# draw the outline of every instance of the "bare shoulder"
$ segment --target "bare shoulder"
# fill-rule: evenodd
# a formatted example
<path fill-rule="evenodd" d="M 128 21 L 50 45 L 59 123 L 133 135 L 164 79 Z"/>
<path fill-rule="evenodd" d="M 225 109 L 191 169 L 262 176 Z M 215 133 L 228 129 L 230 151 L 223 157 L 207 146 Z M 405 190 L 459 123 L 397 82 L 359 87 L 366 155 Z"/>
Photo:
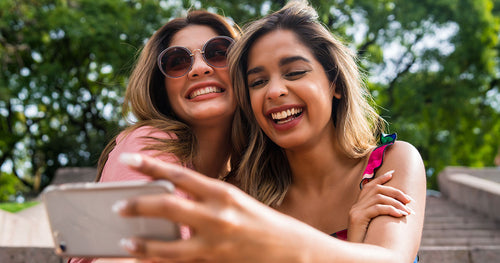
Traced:
<path fill-rule="evenodd" d="M 421 156 L 416 147 L 409 143 L 404 141 L 396 141 L 386 152 L 383 164 L 378 172 L 380 174 L 387 172 L 385 171 L 395 170 L 393 178 L 389 184 L 403 188 L 409 187 L 412 185 L 426 185 L 425 167 Z"/>
<path fill-rule="evenodd" d="M 409 143 L 404 141 L 397 141 L 390 147 L 389 147 L 384 158 L 384 162 L 401 162 L 412 161 L 423 162 L 420 154 L 416 147 Z"/>

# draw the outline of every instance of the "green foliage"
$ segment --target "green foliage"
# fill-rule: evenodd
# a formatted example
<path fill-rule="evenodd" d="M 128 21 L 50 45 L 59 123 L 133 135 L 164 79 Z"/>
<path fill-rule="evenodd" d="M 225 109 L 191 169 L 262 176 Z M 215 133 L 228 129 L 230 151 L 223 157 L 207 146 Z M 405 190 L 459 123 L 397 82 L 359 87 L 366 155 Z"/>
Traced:
<path fill-rule="evenodd" d="M 4 173 L 0 173 L 0 202 L 12 201 L 15 200 L 15 197 L 21 195 L 27 191 L 27 187 L 22 184 L 16 177 L 10 174 Z"/>
<path fill-rule="evenodd" d="M 40 202 L 32 201 L 31 202 L 17 203 L 0 203 L 0 210 L 3 210 L 8 212 L 15 213 L 27 208 L 37 205 Z"/>
<path fill-rule="evenodd" d="M 337 1 L 333 6 L 342 11 L 337 13 L 348 16 L 344 25 L 330 24 L 333 32 L 340 33 L 342 38 L 353 40 L 361 60 L 361 65 L 368 71 L 370 76 L 368 85 L 382 109 L 381 113 L 390 122 L 390 130 L 398 133 L 400 139 L 408 141 L 418 148 L 424 160 L 429 176 L 429 187 L 437 188 L 436 176 L 444 167 L 452 165 L 481 167 L 493 165 L 493 159 L 498 150 L 500 138 L 499 128 L 500 116 L 498 78 L 498 55 L 499 13 L 495 10 L 493 1 L 483 0 L 431 0 L 420 1 L 398 0 L 355 0 L 351 1 Z M 335 21 L 334 17 L 325 21 Z M 359 27 L 360 20 L 364 27 Z M 327 17 L 333 14 L 322 14 Z"/>
<path fill-rule="evenodd" d="M 93 166 L 106 142 L 117 132 L 121 125 L 120 107 L 128 76 L 138 51 L 150 35 L 161 25 L 173 17 L 181 15 L 189 8 L 203 8 L 225 15 L 240 25 L 280 8 L 287 1 L 243 0 L 239 1 L 219 0 L 197 1 L 193 0 L 171 1 L 149 0 L 2 0 L 0 6 L 0 165 L 11 175 L 17 176 L 33 193 L 39 192 L 52 178 L 56 169 L 62 166 Z M 454 165 L 482 167 L 491 165 L 500 145 L 500 102 L 498 53 L 499 19 L 499 0 L 311 0 L 312 5 L 317 8 L 320 20 L 358 52 L 360 64 L 369 76 L 367 84 L 380 107 L 381 113 L 390 122 L 390 130 L 417 147 L 422 155 L 429 174 L 429 187 L 436 188 L 436 176 L 445 166 Z"/>
<path fill-rule="evenodd" d="M 152 33 L 170 17 L 170 8 L 160 8 L 160 1 L 118 1 L 110 0 L 94 1 L 90 0 L 70 1 L 15 1 L 7 0 L 0 3 L 0 62 L 2 69 L 0 73 L 0 90 L 3 98 L 0 104 L 0 165 L 9 164 L 12 173 L 20 178 L 34 193 L 38 192 L 50 181 L 59 166 L 94 166 L 103 147 L 118 130 L 118 123 L 121 118 L 119 111 L 128 75 L 138 50 Z"/>

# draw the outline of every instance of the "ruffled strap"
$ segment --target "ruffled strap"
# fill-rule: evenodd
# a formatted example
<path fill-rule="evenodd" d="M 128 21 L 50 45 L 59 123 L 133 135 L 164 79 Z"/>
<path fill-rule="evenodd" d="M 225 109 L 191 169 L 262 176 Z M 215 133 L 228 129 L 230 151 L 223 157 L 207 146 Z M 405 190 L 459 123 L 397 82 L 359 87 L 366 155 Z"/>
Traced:
<path fill-rule="evenodd" d="M 347 235 L 348 229 L 344 229 L 344 230 L 339 231 L 335 233 L 331 234 L 331 236 L 341 240 L 347 240 Z"/>
<path fill-rule="evenodd" d="M 393 145 L 397 137 L 396 133 L 391 134 L 382 134 L 380 140 L 381 145 L 374 149 L 370 155 L 367 166 L 364 172 L 363 171 L 363 176 L 360 185 L 361 190 L 365 184 L 372 180 L 377 169 L 383 164 L 383 160 L 385 152 L 388 146 Z"/>

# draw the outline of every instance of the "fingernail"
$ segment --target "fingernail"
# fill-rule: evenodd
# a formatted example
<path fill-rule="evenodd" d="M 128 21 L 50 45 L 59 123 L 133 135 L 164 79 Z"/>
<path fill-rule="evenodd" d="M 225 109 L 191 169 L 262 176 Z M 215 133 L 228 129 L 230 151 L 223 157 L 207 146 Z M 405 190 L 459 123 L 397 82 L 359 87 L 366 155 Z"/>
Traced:
<path fill-rule="evenodd" d="M 120 200 L 116 202 L 112 205 L 111 210 L 115 213 L 120 213 L 127 205 L 127 201 L 123 200 Z"/>
<path fill-rule="evenodd" d="M 126 238 L 122 238 L 121 240 L 120 238 L 120 246 L 124 248 L 129 251 L 135 251 L 137 250 L 137 246 L 136 242 L 130 239 Z"/>
<path fill-rule="evenodd" d="M 408 214 L 409 213 L 403 210 L 399 210 L 401 214 L 404 214 L 402 215 L 407 216 Z"/>
<path fill-rule="evenodd" d="M 408 206 L 405 207 L 410 211 L 410 214 L 415 215 L 416 214 L 414 210 Z"/>
<path fill-rule="evenodd" d="M 415 201 L 411 196 L 406 194 L 407 199 L 411 200 L 409 201 L 411 202 L 415 202 Z"/>
<path fill-rule="evenodd" d="M 383 175 L 387 175 L 391 174 L 391 176 L 394 172 L 394 170 L 391 170 L 387 172 Z"/>
<path fill-rule="evenodd" d="M 141 155 L 133 153 L 122 153 L 119 157 L 119 161 L 124 164 L 126 164 L 133 167 L 140 167 L 140 166 L 142 163 L 142 159 Z"/>

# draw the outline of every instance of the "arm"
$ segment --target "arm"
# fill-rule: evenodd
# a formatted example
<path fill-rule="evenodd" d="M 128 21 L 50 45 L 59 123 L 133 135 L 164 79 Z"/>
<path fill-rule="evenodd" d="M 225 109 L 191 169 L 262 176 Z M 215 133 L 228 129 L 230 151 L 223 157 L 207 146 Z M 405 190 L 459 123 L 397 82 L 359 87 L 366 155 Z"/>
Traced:
<path fill-rule="evenodd" d="M 347 236 L 347 241 L 362 243 L 364 241 L 367 230 L 371 220 L 379 216 L 386 215 L 398 218 L 414 213 L 406 204 L 410 203 L 411 197 L 405 194 L 400 190 L 390 186 L 385 185 L 392 178 L 394 171 L 392 170 L 377 177 L 365 185 L 364 186 L 356 202 L 351 209 L 349 213 L 349 221 Z"/>
<path fill-rule="evenodd" d="M 425 209 L 426 189 L 426 179 L 424 166 L 419 153 L 413 146 L 405 142 L 397 141 L 386 153 L 384 163 L 376 174 L 382 174 L 389 170 L 395 170 L 393 177 L 386 185 L 399 189 L 410 196 L 414 201 L 406 204 L 415 212 L 403 218 L 396 218 L 388 216 L 381 216 L 373 219 L 370 224 L 366 234 L 365 243 L 377 245 L 388 249 L 395 257 L 400 259 L 400 262 L 412 262 L 419 248 L 423 225 Z"/>
<path fill-rule="evenodd" d="M 234 186 L 202 175 L 196 172 L 177 165 L 166 163 L 136 154 L 122 156 L 122 160 L 138 171 L 145 173 L 156 179 L 166 179 L 172 181 L 175 185 L 193 196 L 192 200 L 184 199 L 171 195 L 141 197 L 130 200 L 120 213 L 125 216 L 150 216 L 164 218 L 189 225 L 195 230 L 191 239 L 168 242 L 134 238 L 124 242 L 124 246 L 135 256 L 160 257 L 170 260 L 188 262 L 204 261 L 211 262 L 333 262 L 411 262 L 394 251 L 392 246 L 351 243 L 333 238 L 293 218 L 275 211 L 250 197 Z M 373 225 L 373 221 L 368 228 L 367 240 L 372 241 Z M 397 242 L 407 236 L 403 235 L 393 240 Z M 404 257 L 410 259 L 415 254 Z M 397 220 L 406 221 L 406 218 Z"/>

